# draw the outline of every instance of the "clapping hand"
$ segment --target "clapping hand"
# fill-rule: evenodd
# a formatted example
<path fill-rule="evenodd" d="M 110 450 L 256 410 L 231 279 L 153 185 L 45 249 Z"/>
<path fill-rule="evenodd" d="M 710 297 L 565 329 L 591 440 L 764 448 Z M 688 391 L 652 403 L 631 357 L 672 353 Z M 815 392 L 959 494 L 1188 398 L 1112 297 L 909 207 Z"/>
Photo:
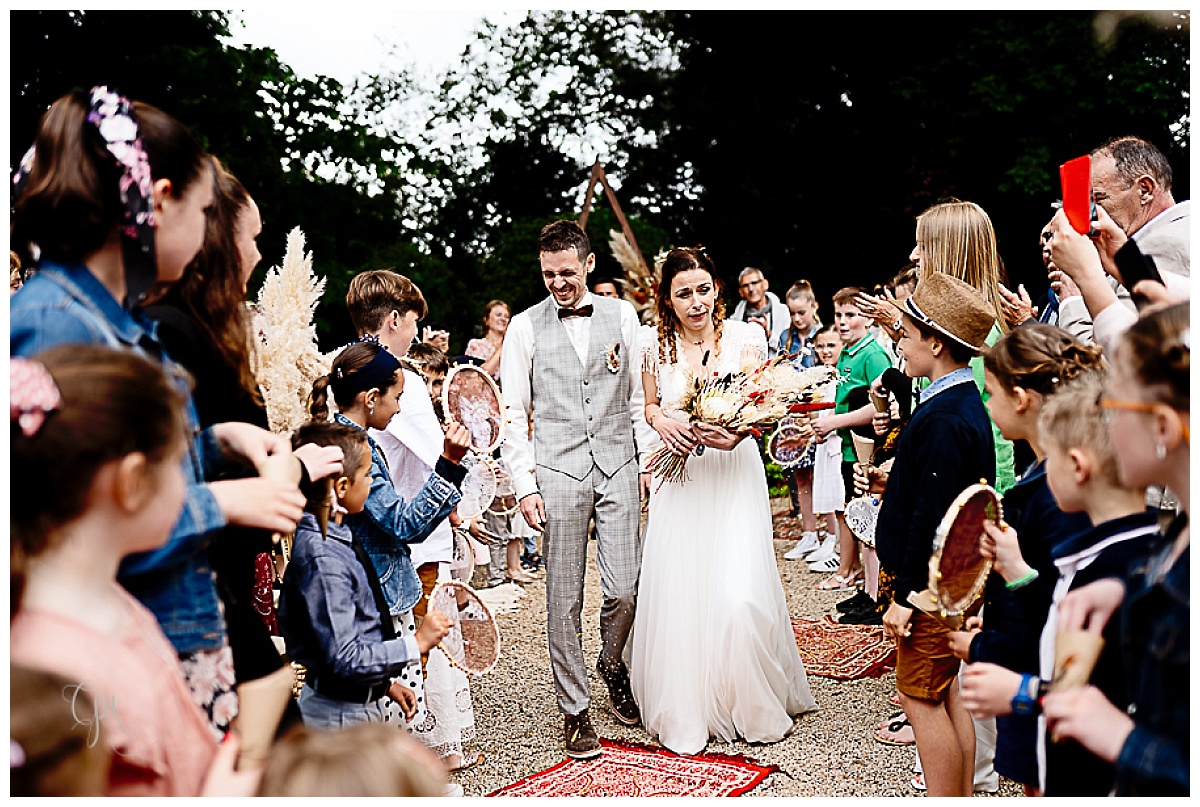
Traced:
<path fill-rule="evenodd" d="M 449 335 L 448 331 L 442 330 L 436 330 L 428 326 L 424 328 L 423 341 L 445 352 L 449 352 Z"/>
<path fill-rule="evenodd" d="M 1022 284 L 1018 286 L 1017 294 L 1013 292 L 1002 284 L 998 284 L 1002 303 L 1002 309 L 1007 323 L 1014 327 L 1037 316 L 1038 310 L 1032 303 L 1030 296 Z"/>

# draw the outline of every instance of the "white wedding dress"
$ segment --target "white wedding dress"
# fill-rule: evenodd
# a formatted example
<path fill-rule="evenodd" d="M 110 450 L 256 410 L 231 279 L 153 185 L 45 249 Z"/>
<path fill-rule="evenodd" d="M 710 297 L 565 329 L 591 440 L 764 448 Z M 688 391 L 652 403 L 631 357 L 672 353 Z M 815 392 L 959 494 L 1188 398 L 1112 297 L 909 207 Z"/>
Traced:
<path fill-rule="evenodd" d="M 682 484 L 653 482 L 638 593 L 636 616 L 629 649 L 631 685 L 646 728 L 666 747 L 679 754 L 699 754 L 712 737 L 727 741 L 738 737 L 751 742 L 777 742 L 791 730 L 794 716 L 816 708 L 796 645 L 774 555 L 769 497 L 763 464 L 753 439 L 744 439 L 732 452 L 709 448 L 688 460 L 689 481 Z M 723 375 L 766 360 L 766 343 L 762 328 L 734 321 L 726 321 L 716 368 Z M 656 341 L 644 347 L 645 369 L 656 373 L 664 413 L 685 420 L 675 407 L 689 379 L 684 364 L 658 365 Z"/>

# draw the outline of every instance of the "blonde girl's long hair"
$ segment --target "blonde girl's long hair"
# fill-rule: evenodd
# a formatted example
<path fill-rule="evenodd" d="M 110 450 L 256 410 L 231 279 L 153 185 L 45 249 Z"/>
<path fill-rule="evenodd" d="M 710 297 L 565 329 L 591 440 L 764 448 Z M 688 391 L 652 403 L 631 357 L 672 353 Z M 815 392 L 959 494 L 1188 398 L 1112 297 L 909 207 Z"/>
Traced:
<path fill-rule="evenodd" d="M 965 282 L 979 291 L 996 313 L 996 322 L 1003 331 L 1007 331 L 999 287 L 1003 272 L 992 222 L 986 212 L 978 204 L 953 199 L 930 207 L 917 218 L 917 241 L 921 251 L 921 276 L 926 277 L 933 272 L 942 272 Z"/>

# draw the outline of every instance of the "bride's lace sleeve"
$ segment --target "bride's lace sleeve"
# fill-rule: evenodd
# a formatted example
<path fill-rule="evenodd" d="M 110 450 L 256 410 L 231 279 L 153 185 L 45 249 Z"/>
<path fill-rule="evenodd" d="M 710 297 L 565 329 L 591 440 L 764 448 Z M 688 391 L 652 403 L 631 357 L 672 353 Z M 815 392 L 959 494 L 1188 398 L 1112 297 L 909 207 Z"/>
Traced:
<path fill-rule="evenodd" d="M 638 349 L 641 360 L 641 368 L 642 372 L 654 374 L 658 379 L 659 371 L 659 360 L 657 331 L 653 326 L 643 325 L 638 329 Z"/>

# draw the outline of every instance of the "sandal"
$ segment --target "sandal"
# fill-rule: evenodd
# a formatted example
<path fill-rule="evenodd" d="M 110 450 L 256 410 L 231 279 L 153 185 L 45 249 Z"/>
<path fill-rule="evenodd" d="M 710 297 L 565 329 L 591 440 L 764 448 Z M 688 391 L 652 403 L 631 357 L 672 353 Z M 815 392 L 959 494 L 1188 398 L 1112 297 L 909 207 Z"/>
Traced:
<path fill-rule="evenodd" d="M 898 706 L 902 705 L 900 700 L 899 693 L 895 692 L 888 698 L 888 702 L 894 705 Z"/>
<path fill-rule="evenodd" d="M 830 577 L 820 583 L 814 584 L 813 589 L 820 591 L 844 591 L 853 590 L 853 580 L 842 576 L 835 573 Z"/>
<path fill-rule="evenodd" d="M 882 721 L 876 724 L 875 728 L 881 730 L 886 728 L 894 721 L 906 718 L 905 712 L 901 711 L 894 714 Z"/>
<path fill-rule="evenodd" d="M 877 729 L 874 736 L 877 742 L 888 745 L 905 746 L 915 744 L 915 737 L 913 737 L 911 725 L 906 717 L 902 713 L 898 718 L 889 723 L 885 729 Z M 889 734 L 880 734 L 885 731 Z"/>
<path fill-rule="evenodd" d="M 481 752 L 475 755 L 473 759 L 467 759 L 464 757 L 463 762 L 459 765 L 455 767 L 447 769 L 448 773 L 458 773 L 472 768 L 481 763 L 484 759 L 484 754 Z"/>
<path fill-rule="evenodd" d="M 913 788 L 919 791 L 926 791 L 926 787 L 923 775 L 923 773 L 916 773 L 911 780 L 910 783 Z"/>

